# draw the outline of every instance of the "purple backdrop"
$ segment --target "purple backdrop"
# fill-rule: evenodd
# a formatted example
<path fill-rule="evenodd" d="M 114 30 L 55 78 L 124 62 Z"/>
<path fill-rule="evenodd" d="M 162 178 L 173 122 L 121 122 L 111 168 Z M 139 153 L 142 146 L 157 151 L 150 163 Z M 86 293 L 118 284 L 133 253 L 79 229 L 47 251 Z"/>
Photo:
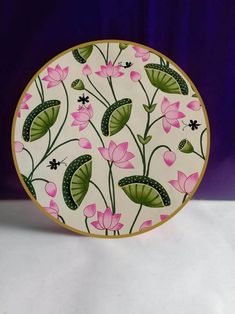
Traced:
<path fill-rule="evenodd" d="M 234 39 L 235 29 L 235 1 L 207 0 L 202 1 L 148 0 L 131 0 L 119 1 L 115 0 L 77 1 L 32 1 L 4 0 L 1 4 L 0 12 L 1 46 L 1 106 L 0 139 L 2 156 L 0 174 L 0 198 L 11 198 L 26 197 L 15 172 L 11 155 L 10 142 L 11 123 L 16 104 L 25 86 L 38 69 L 50 59 L 67 48 L 83 42 L 98 39 L 124 39 L 139 42 L 150 46 L 160 51 L 172 59 L 190 76 L 202 95 L 208 111 L 211 128 L 212 143 L 209 164 L 203 181 L 197 193 L 195 198 L 218 199 L 234 199 L 235 177 L 234 173 L 235 155 L 235 134 L 234 130 L 235 102 L 235 68 L 233 64 L 235 53 L 235 43 Z"/>

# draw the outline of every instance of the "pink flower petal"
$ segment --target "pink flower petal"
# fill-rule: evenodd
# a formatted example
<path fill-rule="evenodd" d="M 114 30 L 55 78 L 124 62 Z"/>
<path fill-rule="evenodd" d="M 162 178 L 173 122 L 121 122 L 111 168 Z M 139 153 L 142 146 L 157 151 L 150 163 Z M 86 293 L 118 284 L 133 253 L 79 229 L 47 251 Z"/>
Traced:
<path fill-rule="evenodd" d="M 169 111 L 178 111 L 179 110 L 180 102 L 178 101 L 170 105 L 166 108 L 165 113 Z"/>
<path fill-rule="evenodd" d="M 197 111 L 201 109 L 200 102 L 198 101 L 191 101 L 191 102 L 187 104 L 187 107 L 192 110 L 195 111 Z"/>
<path fill-rule="evenodd" d="M 103 227 L 104 225 L 105 229 L 109 229 L 110 226 L 112 222 L 112 213 L 110 208 L 108 207 L 107 207 L 103 215 Z"/>
<path fill-rule="evenodd" d="M 160 217 L 161 222 L 162 221 L 166 220 L 169 216 L 168 214 L 161 214 Z"/>
<path fill-rule="evenodd" d="M 92 224 L 90 225 L 93 225 L 96 229 L 101 230 L 105 229 L 103 227 L 103 225 L 102 227 L 98 221 L 94 221 L 90 223 Z"/>
<path fill-rule="evenodd" d="M 148 52 L 142 56 L 142 60 L 143 62 L 147 61 L 150 57 L 150 53 Z"/>
<path fill-rule="evenodd" d="M 199 178 L 199 176 L 198 172 L 191 174 L 186 180 L 185 182 L 184 189 L 186 193 L 190 194 L 193 190 Z"/>
<path fill-rule="evenodd" d="M 90 123 L 86 122 L 79 122 L 79 131 L 81 131 L 85 129 L 88 125 Z"/>
<path fill-rule="evenodd" d="M 115 162 L 117 162 L 121 160 L 125 155 L 127 151 L 128 146 L 128 142 L 124 142 L 118 145 L 117 146 L 114 150 L 112 154 L 112 160 Z"/>
<path fill-rule="evenodd" d="M 99 223 L 103 228 L 104 229 L 105 229 L 103 225 L 103 218 L 104 214 L 102 212 L 98 211 L 97 212 L 97 218 Z"/>
<path fill-rule="evenodd" d="M 61 76 L 59 72 L 56 70 L 50 67 L 47 68 L 48 74 L 53 81 L 59 81 L 61 80 Z"/>
<path fill-rule="evenodd" d="M 83 67 L 82 72 L 85 76 L 86 74 L 86 76 L 91 74 L 92 72 L 92 71 L 89 65 L 87 64 Z"/>
<path fill-rule="evenodd" d="M 89 104 L 86 108 L 89 115 L 90 119 L 93 117 L 93 108 L 91 104 Z"/>
<path fill-rule="evenodd" d="M 118 162 L 120 163 L 121 162 L 127 161 L 134 158 L 136 156 L 134 154 L 130 152 L 126 152 L 122 159 L 121 158 Z"/>
<path fill-rule="evenodd" d="M 96 204 L 91 204 L 85 207 L 83 212 L 86 217 L 90 218 L 94 216 L 96 212 Z"/>
<path fill-rule="evenodd" d="M 50 205 L 50 208 L 54 209 L 57 213 L 59 212 L 59 208 L 56 202 L 52 199 L 50 201 L 49 207 Z"/>
<path fill-rule="evenodd" d="M 113 140 L 111 140 L 109 144 L 108 150 L 109 152 L 109 156 L 110 160 L 113 160 L 113 156 L 112 158 L 113 152 L 117 146 Z"/>
<path fill-rule="evenodd" d="M 111 160 L 109 154 L 109 152 L 107 148 L 99 147 L 98 149 L 103 158 L 109 161 Z"/>
<path fill-rule="evenodd" d="M 16 141 L 14 142 L 15 152 L 18 153 L 19 153 L 23 151 L 24 147 L 23 143 L 19 142 L 20 141 Z"/>
<path fill-rule="evenodd" d="M 47 86 L 47 88 L 50 88 L 58 85 L 59 83 L 60 85 L 60 81 L 55 81 L 53 82 L 49 82 Z"/>
<path fill-rule="evenodd" d="M 109 230 L 115 230 L 116 231 L 121 229 L 124 225 L 121 223 L 119 223 L 115 225 L 116 226 Z"/>
<path fill-rule="evenodd" d="M 115 165 L 120 168 L 127 169 L 133 169 L 134 167 L 132 163 L 128 161 L 124 161 L 126 162 L 114 162 Z"/>
<path fill-rule="evenodd" d="M 133 46 L 133 49 L 137 52 L 142 55 L 148 53 L 148 50 L 145 49 L 141 47 L 137 46 Z"/>
<path fill-rule="evenodd" d="M 81 122 L 88 122 L 90 118 L 88 114 L 83 112 L 79 111 L 75 116 L 73 112 L 72 115 L 75 119 L 76 116 L 76 120 L 77 120 Z"/>
<path fill-rule="evenodd" d="M 26 103 L 22 103 L 20 107 L 22 109 L 27 109 L 25 110 L 29 109 L 29 107 Z"/>
<path fill-rule="evenodd" d="M 171 125 L 170 124 L 165 117 L 162 119 L 162 122 L 163 128 L 166 133 L 170 133 L 169 132 L 171 128 Z"/>
<path fill-rule="evenodd" d="M 184 189 L 183 191 L 179 184 L 177 180 L 171 180 L 169 181 L 168 181 L 175 189 L 182 193 L 184 193 Z"/>
<path fill-rule="evenodd" d="M 117 72 L 117 73 L 112 75 L 113 78 L 114 76 L 114 78 L 123 76 L 125 74 L 122 72 Z"/>
<path fill-rule="evenodd" d="M 57 192 L 57 188 L 56 184 L 52 182 L 48 182 L 47 184 L 46 182 L 45 189 L 46 192 L 49 196 L 54 197 L 55 197 Z"/>
<path fill-rule="evenodd" d="M 46 75 L 46 76 L 42 78 L 42 80 L 51 82 L 55 81 L 48 75 Z"/>
<path fill-rule="evenodd" d="M 185 192 L 185 182 L 187 178 L 187 177 L 183 172 L 179 171 L 178 172 L 178 182 L 180 187 L 183 192 Z"/>
<path fill-rule="evenodd" d="M 175 128 L 180 128 L 180 124 L 178 120 L 176 119 L 167 119 L 167 122 L 172 126 L 177 127 Z"/>
<path fill-rule="evenodd" d="M 107 74 L 102 71 L 97 71 L 94 73 L 101 77 L 106 78 L 107 76 Z"/>
<path fill-rule="evenodd" d="M 180 119 L 184 117 L 185 117 L 184 113 L 183 113 L 179 111 L 166 111 L 165 116 L 167 119 Z"/>
<path fill-rule="evenodd" d="M 137 81 L 141 80 L 141 74 L 139 72 L 135 71 L 131 71 L 130 73 L 130 77 L 133 82 L 139 82 Z"/>
<path fill-rule="evenodd" d="M 164 97 L 161 104 L 161 110 L 164 115 L 167 109 L 170 105 L 170 103 L 167 97 Z"/>
<path fill-rule="evenodd" d="M 55 71 L 58 72 L 59 76 L 60 76 L 60 80 L 61 79 L 63 75 L 63 71 L 59 64 L 57 64 L 55 68 Z"/>
<path fill-rule="evenodd" d="M 121 216 L 121 214 L 114 214 L 112 218 L 112 222 L 109 228 L 109 230 L 113 230 L 111 229 L 115 228 L 115 226 L 119 223 Z"/>
<path fill-rule="evenodd" d="M 52 208 L 48 207 L 45 207 L 46 212 L 48 213 L 55 218 L 58 218 L 58 214 L 56 210 Z"/>
<path fill-rule="evenodd" d="M 70 67 L 66 67 L 63 69 L 62 80 L 65 80 L 68 74 L 69 68 Z"/>
<path fill-rule="evenodd" d="M 164 154 L 164 159 L 165 163 L 169 166 L 173 165 L 176 159 L 176 154 L 174 152 L 170 151 L 166 151 Z"/>
<path fill-rule="evenodd" d="M 90 142 L 87 138 L 80 138 L 79 141 L 79 145 L 83 148 L 87 149 L 91 149 L 92 147 L 91 143 Z"/>
<path fill-rule="evenodd" d="M 17 117 L 20 118 L 21 117 L 21 113 L 20 109 L 17 113 Z"/>
<path fill-rule="evenodd" d="M 141 231 L 152 226 L 152 220 L 148 220 L 144 222 L 143 222 L 140 227 L 139 230 L 140 231 Z"/>
<path fill-rule="evenodd" d="M 31 98 L 33 96 L 29 93 L 25 93 L 24 98 L 23 96 L 23 101 L 21 102 L 25 102 Z"/>

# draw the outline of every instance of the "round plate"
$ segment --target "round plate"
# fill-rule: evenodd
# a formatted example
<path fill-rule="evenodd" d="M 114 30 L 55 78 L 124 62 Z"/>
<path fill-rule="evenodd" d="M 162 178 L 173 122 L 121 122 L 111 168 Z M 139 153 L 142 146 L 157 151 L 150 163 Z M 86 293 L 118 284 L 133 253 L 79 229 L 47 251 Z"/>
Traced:
<path fill-rule="evenodd" d="M 189 78 L 177 65 L 164 55 L 150 48 L 133 42 L 114 40 L 104 40 L 85 43 L 72 48 L 60 54 L 50 61 L 35 74 L 22 94 L 15 113 L 12 132 L 12 146 L 15 165 L 20 179 L 28 195 L 45 214 L 59 224 L 78 233 L 99 237 L 122 237 L 135 235 L 157 227 L 178 212 L 192 196 L 197 188 L 205 171 L 209 153 L 209 123 L 203 102 L 196 88 Z"/>

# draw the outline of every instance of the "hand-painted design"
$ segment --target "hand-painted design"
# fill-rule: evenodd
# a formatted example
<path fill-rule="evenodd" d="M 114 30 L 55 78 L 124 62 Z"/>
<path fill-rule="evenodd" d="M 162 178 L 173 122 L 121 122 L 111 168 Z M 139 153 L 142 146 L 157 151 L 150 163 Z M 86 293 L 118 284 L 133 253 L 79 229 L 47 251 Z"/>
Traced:
<path fill-rule="evenodd" d="M 199 126 L 201 126 L 201 124 L 199 124 L 197 120 L 190 120 L 189 123 L 185 123 L 182 119 L 182 123 L 186 126 L 183 127 L 183 130 L 188 127 L 193 131 L 198 129 Z"/>
<path fill-rule="evenodd" d="M 181 119 L 185 117 L 185 115 L 183 112 L 179 111 L 180 102 L 176 102 L 172 104 L 170 102 L 168 98 L 166 97 L 164 97 L 161 104 L 161 111 L 164 116 L 163 115 L 162 123 L 164 131 L 167 133 L 170 131 L 172 126 L 176 128 L 180 128 L 179 118 L 180 119 Z"/>
<path fill-rule="evenodd" d="M 139 231 L 142 231 L 146 229 L 151 227 L 152 225 L 152 220 L 148 220 L 144 221 L 141 225 L 139 229 Z"/>
<path fill-rule="evenodd" d="M 141 58 L 143 62 L 147 61 L 150 57 L 150 52 L 147 50 L 141 47 L 137 46 L 133 46 L 133 48 L 135 51 L 135 57 L 140 58 Z"/>
<path fill-rule="evenodd" d="M 53 217 L 57 219 L 62 221 L 65 225 L 65 221 L 61 215 L 59 215 L 59 208 L 57 204 L 54 200 L 55 199 L 51 199 L 48 207 L 44 207 L 47 213 L 48 213 Z"/>
<path fill-rule="evenodd" d="M 98 149 L 100 153 L 105 160 L 109 161 L 119 168 L 130 169 L 134 168 L 133 164 L 128 161 L 135 157 L 133 153 L 127 151 L 128 147 L 128 142 L 124 142 L 118 145 L 113 141 L 110 141 L 108 148 L 100 147 Z"/>
<path fill-rule="evenodd" d="M 185 194 L 182 203 L 186 200 L 186 199 L 189 194 L 191 194 L 199 178 L 199 174 L 200 173 L 196 172 L 188 176 L 184 173 L 180 171 L 178 171 L 178 179 L 176 180 L 170 180 L 169 183 L 178 191 Z"/>
<path fill-rule="evenodd" d="M 47 76 L 43 77 L 43 79 L 41 80 L 48 81 L 47 89 L 58 85 L 65 80 L 68 74 L 69 68 L 70 67 L 66 67 L 63 69 L 59 66 L 61 65 L 56 65 L 55 69 L 54 69 L 50 67 L 47 68 L 48 74 Z"/>
<path fill-rule="evenodd" d="M 187 84 L 180 74 L 178 73 L 174 70 L 169 67 L 169 64 L 158 64 L 150 63 L 145 66 L 145 70 L 148 77 L 152 85 L 158 88 L 162 91 L 167 93 L 180 94 L 187 95 L 188 93 L 188 88 Z"/>
<path fill-rule="evenodd" d="M 202 168 L 201 163 L 195 155 L 205 160 L 204 147 L 208 140 L 202 137 L 206 133 L 204 112 L 198 99 L 192 100 L 194 87 L 178 73 L 175 66 L 147 49 L 120 42 L 107 44 L 94 44 L 75 49 L 65 56 L 70 67 L 63 68 L 59 65 L 47 68 L 47 75 L 42 78 L 49 88 L 59 85 L 63 87 L 65 98 L 58 96 L 58 100 L 48 100 L 44 91 L 40 76 L 35 77 L 31 91 L 33 97 L 30 103 L 34 108 L 24 121 L 17 120 L 22 130 L 24 142 L 15 141 L 15 151 L 19 160 L 26 156 L 31 160 L 32 168 L 28 176 L 22 175 L 30 193 L 41 202 L 44 196 L 53 198 L 61 192 L 61 185 L 64 204 L 49 204 L 46 210 L 63 222 L 63 218 L 58 216 L 58 209 L 60 208 L 66 221 L 66 214 L 81 218 L 73 222 L 72 226 L 87 233 L 110 236 L 120 236 L 120 228 L 123 235 L 139 232 L 151 227 L 156 223 L 168 218 L 181 201 L 177 191 L 184 194 L 184 201 L 195 186 Z M 182 153 L 186 154 L 192 164 L 194 173 L 188 177 L 183 172 L 177 180 L 171 180 L 182 158 Z M 35 165 L 33 156 L 27 148 L 34 141 L 32 148 L 41 146 L 46 142 L 44 152 Z M 192 136 L 181 140 L 182 132 L 187 127 L 194 131 L 203 125 L 198 146 L 198 137 Z M 44 171 L 48 169 L 49 180 L 36 176 L 43 162 Z M 119 207 L 125 196 L 129 198 L 130 211 Z M 92 196 L 94 192 L 101 198 L 94 203 L 82 205 Z M 72 130 L 70 126 L 78 126 L 78 131 L 84 134 L 71 139 Z M 161 120 L 163 131 L 160 138 L 153 127 Z M 71 89 L 67 91 L 64 80 L 71 75 Z M 96 211 L 97 202 L 102 201 L 104 212 Z M 91 155 L 82 155 L 85 149 L 92 150 Z M 76 106 L 77 101 L 80 104 L 78 108 L 70 108 L 70 101 Z M 34 104 L 39 95 L 42 104 Z M 71 150 L 66 150 L 67 144 L 74 144 Z M 137 124 L 137 118 L 143 115 L 142 122 Z M 185 121 L 190 121 L 186 124 L 183 120 L 185 113 L 189 114 Z M 69 209 L 75 210 L 79 207 L 84 209 L 71 213 Z M 97 214 L 97 221 L 88 221 Z M 78 72 L 84 78 L 75 79 Z M 182 187 L 174 181 L 182 182 L 186 179 Z M 122 214 L 125 225 L 119 222 Z M 64 142 L 58 143 L 59 137 L 64 138 Z M 50 157 L 59 148 L 57 156 Z M 79 62 L 74 68 L 74 58 Z M 41 182 L 46 185 L 43 190 L 40 186 Z M 159 208 L 167 208 L 167 214 Z M 175 154 L 177 142 L 179 153 Z M 117 181 L 121 191 L 117 191 Z M 68 116 L 73 117 L 70 124 Z M 98 177 L 101 170 L 102 180 Z M 96 139 L 92 140 L 92 131 Z M 152 63 L 144 65 L 147 60 Z M 123 174 L 120 181 L 120 170 Z M 98 71 L 97 66 L 103 64 Z M 192 119 L 192 111 L 196 111 Z M 139 204 L 135 212 L 135 204 Z M 111 135 L 113 140 L 107 140 Z M 34 97 L 35 90 L 38 96 Z M 108 168 L 103 169 L 102 164 Z M 66 61 L 61 60 L 61 65 Z M 168 99 L 166 94 L 171 94 Z M 198 135 L 196 131 L 192 135 Z M 62 164 L 66 167 L 58 167 Z M 184 127 L 180 128 L 182 122 Z"/>
<path fill-rule="evenodd" d="M 31 142 L 36 140 L 39 139 L 45 135 L 54 124 L 55 123 L 59 113 L 60 107 L 61 102 L 58 100 L 52 100 L 42 103 L 32 110 L 27 117 L 24 123 L 22 134 L 23 138 L 26 142 Z"/>
<path fill-rule="evenodd" d="M 96 213 L 96 204 L 91 204 L 89 205 L 88 205 L 84 208 L 83 213 L 85 217 L 85 222 L 86 228 L 88 233 L 90 233 L 90 231 L 88 223 L 88 219 L 93 217 Z"/>
<path fill-rule="evenodd" d="M 33 96 L 31 94 L 27 93 L 26 92 L 23 98 L 22 103 L 20 105 L 20 109 L 17 114 L 17 118 L 18 116 L 20 119 L 21 115 L 21 110 L 28 110 L 29 108 L 28 103 L 27 105 L 27 101 Z"/>
<path fill-rule="evenodd" d="M 88 191 L 90 181 L 92 172 L 92 157 L 89 155 L 82 155 L 77 158 L 70 163 L 67 168 L 64 174 L 62 186 L 64 200 L 69 209 L 76 210 L 80 206 L 82 202 Z"/>
<path fill-rule="evenodd" d="M 72 53 L 76 61 L 77 61 L 82 64 L 87 62 L 87 60 L 90 56 L 93 50 L 93 45 L 89 45 L 87 46 L 78 48 L 73 50 Z"/>
<path fill-rule="evenodd" d="M 111 105 L 105 112 L 102 119 L 101 124 L 101 130 L 104 136 L 111 136 L 119 132 L 126 125 L 130 118 L 132 107 L 132 103 L 131 99 L 127 98 L 118 101 Z"/>
<path fill-rule="evenodd" d="M 99 211 L 97 211 L 97 221 L 95 221 L 91 222 L 92 226 L 99 230 L 105 230 L 105 235 L 108 235 L 108 231 L 119 231 L 124 226 L 123 224 L 119 222 L 121 217 L 121 214 L 113 214 L 110 208 L 108 207 L 103 213 Z"/>
<path fill-rule="evenodd" d="M 199 111 L 201 108 L 200 102 L 198 101 L 192 101 L 188 103 L 187 106 L 188 108 L 194 111 Z"/>

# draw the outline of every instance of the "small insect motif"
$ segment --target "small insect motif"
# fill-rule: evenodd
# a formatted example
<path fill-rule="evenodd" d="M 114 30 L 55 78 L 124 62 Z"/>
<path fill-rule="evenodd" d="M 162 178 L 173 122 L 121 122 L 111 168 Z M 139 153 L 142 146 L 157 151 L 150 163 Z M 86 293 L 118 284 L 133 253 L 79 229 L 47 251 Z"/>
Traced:
<path fill-rule="evenodd" d="M 122 63 L 122 62 L 117 63 L 120 64 L 118 65 L 124 68 L 129 68 L 134 64 L 131 62 L 125 62 L 124 66 Z"/>
<path fill-rule="evenodd" d="M 81 102 L 82 102 L 83 105 L 89 102 L 89 96 L 84 96 L 84 94 L 83 92 L 83 96 L 79 96 L 79 99 L 76 101 Z"/>
<path fill-rule="evenodd" d="M 192 131 L 199 129 L 197 128 L 202 124 L 199 124 L 197 120 L 190 120 L 188 124 L 187 124 L 183 121 L 182 121 L 185 126 L 183 129 L 183 131 L 186 127 L 190 127 Z"/>
<path fill-rule="evenodd" d="M 64 158 L 62 161 L 58 161 L 58 163 L 54 157 L 50 162 L 49 160 L 49 165 L 47 165 L 48 168 L 49 166 L 51 170 L 57 170 L 58 166 L 61 166 L 59 165 L 64 164 L 66 166 L 68 165 L 63 161 L 68 157 Z"/>

